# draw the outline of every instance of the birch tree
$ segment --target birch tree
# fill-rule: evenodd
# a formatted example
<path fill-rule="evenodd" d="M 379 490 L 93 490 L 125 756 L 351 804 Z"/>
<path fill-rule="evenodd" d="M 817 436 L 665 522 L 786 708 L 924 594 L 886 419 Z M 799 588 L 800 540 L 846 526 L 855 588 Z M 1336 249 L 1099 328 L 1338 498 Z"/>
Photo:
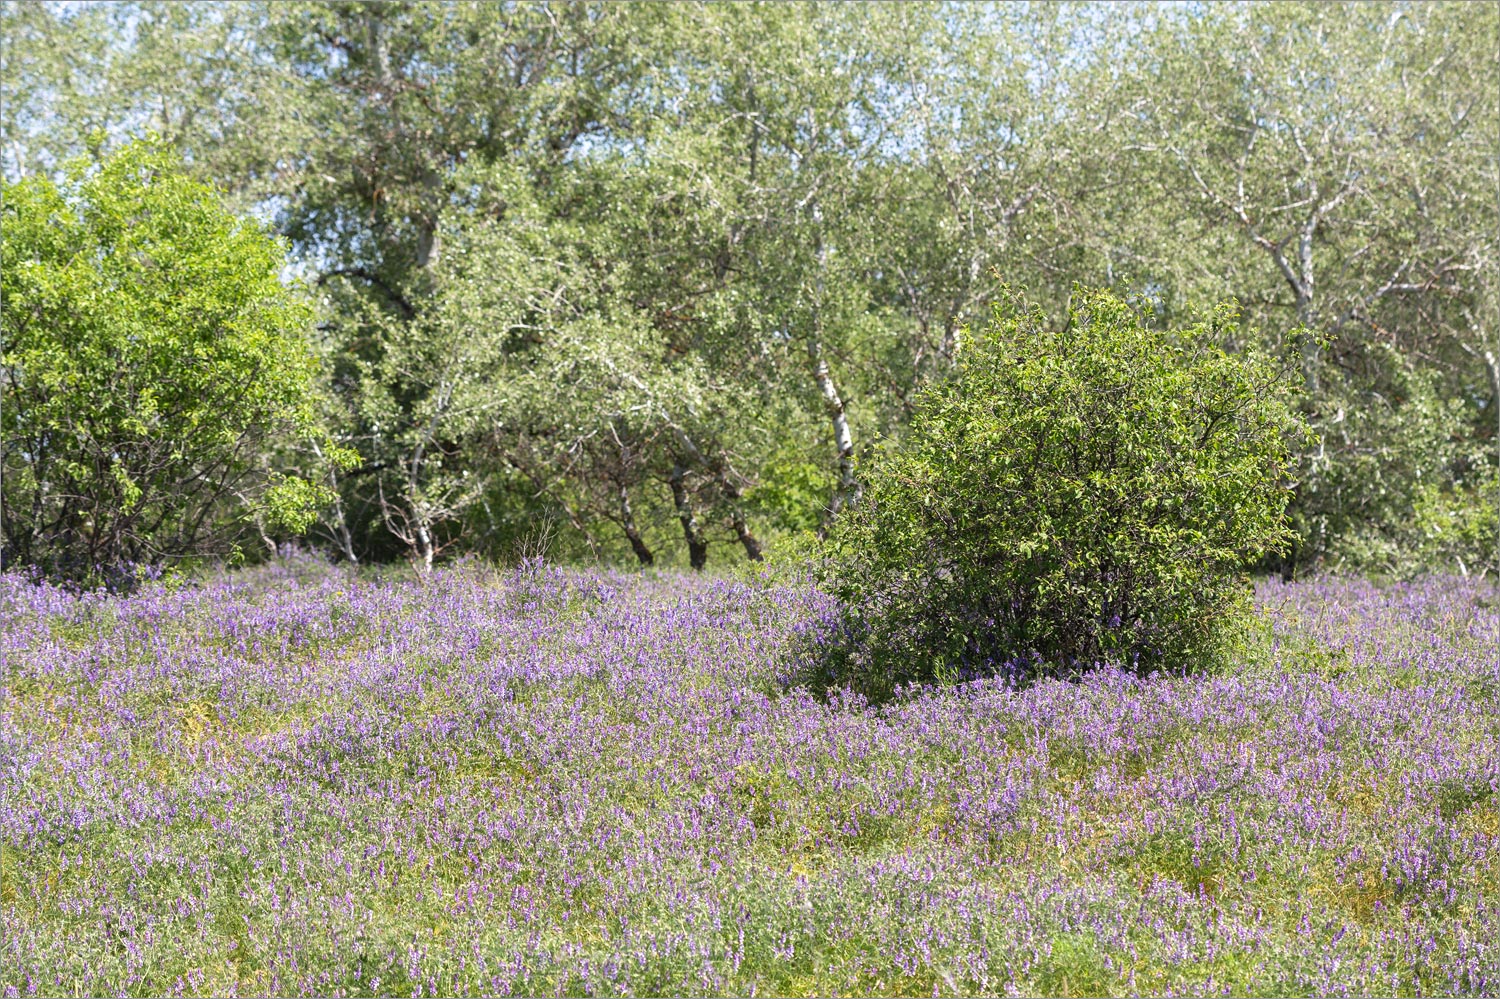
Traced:
<path fill-rule="evenodd" d="M 1133 154 L 1133 174 L 1163 196 L 1168 224 L 1118 233 L 1147 264 L 1138 271 L 1180 303 L 1234 295 L 1252 322 L 1282 332 L 1301 325 L 1327 336 L 1301 339 L 1304 391 L 1324 444 L 1305 465 L 1298 505 L 1306 557 L 1337 556 L 1344 537 L 1366 533 L 1368 554 L 1395 550 L 1421 484 L 1450 481 L 1474 463 L 1462 444 L 1475 413 L 1461 402 L 1486 381 L 1474 310 L 1485 260 L 1492 254 L 1495 206 L 1488 188 L 1496 126 L 1495 63 L 1495 8 L 1483 5 L 1432 5 L 1392 8 L 1347 4 L 1224 7 L 1160 20 L 1139 50 L 1133 97 L 1125 87 L 1115 129 Z"/>

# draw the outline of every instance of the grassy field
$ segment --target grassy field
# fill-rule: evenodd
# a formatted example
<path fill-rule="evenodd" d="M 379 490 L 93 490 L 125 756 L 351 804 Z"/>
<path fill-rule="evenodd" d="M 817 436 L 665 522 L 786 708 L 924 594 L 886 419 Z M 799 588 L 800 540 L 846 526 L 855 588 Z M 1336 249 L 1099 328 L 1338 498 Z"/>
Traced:
<path fill-rule="evenodd" d="M 467 567 L 386 582 L 294 561 L 177 590 L 153 587 L 128 598 L 80 597 L 0 580 L 6 695 L 0 723 L 0 988 L 11 995 L 858 994 L 1497 994 L 1500 981 L 1500 590 L 1456 578 L 1382 587 L 1356 580 L 1259 587 L 1260 624 L 1232 675 L 1139 678 L 1104 670 L 1079 683 L 1046 681 L 1016 692 L 992 681 L 910 696 L 875 710 L 849 694 L 825 700 L 784 684 L 788 648 L 831 610 L 813 591 L 694 578 L 536 569 L 512 574 Z"/>

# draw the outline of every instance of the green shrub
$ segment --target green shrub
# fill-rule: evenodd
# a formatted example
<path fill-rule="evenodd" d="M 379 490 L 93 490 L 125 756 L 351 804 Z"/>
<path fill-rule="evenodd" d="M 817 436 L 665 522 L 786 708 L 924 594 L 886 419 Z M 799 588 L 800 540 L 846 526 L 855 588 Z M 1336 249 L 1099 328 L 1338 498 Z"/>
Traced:
<path fill-rule="evenodd" d="M 1064 330 L 1048 329 L 1041 314 L 1005 302 L 965 354 L 953 377 L 925 391 L 901 446 L 884 450 L 868 469 L 865 501 L 838 522 L 827 543 L 824 581 L 843 604 L 842 617 L 824 649 L 818 679 L 884 697 L 900 684 L 1081 668 L 1106 660 L 1139 669 L 1191 667 L 1210 657 L 1245 599 L 1244 566 L 1288 540 L 1285 516 L 1294 441 L 1301 432 L 1285 368 L 1263 353 L 1225 349 L 1239 331 L 1237 314 L 1227 306 L 1185 330 L 1149 329 L 1127 303 L 1102 292 L 1081 297 Z"/>
<path fill-rule="evenodd" d="M 143 571 L 198 554 L 231 552 L 250 520 L 268 529 L 304 530 L 328 492 L 319 484 L 279 470 L 283 456 L 309 441 L 322 440 L 322 453 L 347 466 L 356 456 L 331 446 L 320 429 L 313 391 L 315 364 L 308 339 L 313 314 L 305 301 L 281 281 L 285 250 L 261 226 L 230 213 L 216 191 L 189 178 L 180 160 L 156 140 L 129 144 L 94 168 L 75 162 L 59 182 L 38 175 L 4 186 L 0 222 L 5 250 L 0 319 L 4 405 L 0 410 L 0 564 L 30 566 L 49 576 L 85 584 L 129 585 Z"/>

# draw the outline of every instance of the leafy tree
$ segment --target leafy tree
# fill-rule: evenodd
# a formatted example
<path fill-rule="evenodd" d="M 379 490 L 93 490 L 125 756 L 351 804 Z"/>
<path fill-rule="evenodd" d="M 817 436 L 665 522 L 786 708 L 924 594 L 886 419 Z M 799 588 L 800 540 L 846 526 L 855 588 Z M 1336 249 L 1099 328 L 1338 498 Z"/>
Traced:
<path fill-rule="evenodd" d="M 60 174 L 67 161 L 81 155 L 97 160 L 150 130 L 181 154 L 190 174 L 217 185 L 236 210 L 252 209 L 260 198 L 283 194 L 296 158 L 283 154 L 307 145 L 311 135 L 291 74 L 265 54 L 266 10 L 254 3 L 185 3 L 163 0 L 75 5 L 7 0 L 0 4 L 0 30 L 7 42 L 0 50 L 0 83 L 3 87 L 4 144 L 0 149 L 0 166 L 11 181 L 32 173 Z"/>
<path fill-rule="evenodd" d="M 1073 670 L 1108 658 L 1139 669 L 1190 667 L 1211 653 L 1244 593 L 1240 574 L 1248 563 L 1288 540 L 1285 518 L 1296 420 L 1284 368 L 1261 352 L 1231 353 L 1222 346 L 1238 324 L 1230 307 L 1176 332 L 1151 329 L 1124 301 L 1102 292 L 1081 297 L 1064 329 L 1050 328 L 1039 310 L 996 311 L 994 320 L 961 355 L 954 377 L 925 391 L 900 447 L 884 451 L 869 469 L 866 501 L 839 521 L 829 541 L 829 582 L 848 610 L 826 660 L 825 681 L 856 683 L 879 697 L 901 684 L 1043 668 Z"/>
<path fill-rule="evenodd" d="M 1202 303 L 1235 300 L 1246 323 L 1234 342 L 1288 356 L 1299 323 L 1325 335 L 1298 341 L 1306 410 L 1321 443 L 1303 455 L 1292 507 L 1296 563 L 1471 569 L 1494 556 L 1476 545 L 1494 492 L 1500 385 L 1494 141 L 1497 125 L 1495 4 L 938 4 L 603 4 L 588 2 L 120 2 L 105 4 L 0 3 L 3 165 L 8 177 L 56 172 L 67 155 L 106 153 L 149 126 L 240 208 L 271 218 L 322 295 L 323 398 L 341 441 L 369 458 L 348 476 L 326 465 L 316 475 L 340 496 L 326 511 L 326 534 L 349 559 L 407 555 L 424 565 L 447 545 L 499 552 L 539 514 L 565 521 L 564 551 L 700 564 L 723 545 L 751 552 L 780 533 L 828 528 L 859 496 L 874 440 L 902 436 L 923 385 L 950 372 L 1003 279 L 1062 323 L 1075 282 L 1150 302 L 1151 322 L 1184 326 Z M 600 382 L 557 381 L 590 370 Z"/>
<path fill-rule="evenodd" d="M 1471 444 L 1491 435 L 1500 382 L 1491 351 L 1497 327 L 1484 293 L 1496 261 L 1496 137 L 1500 130 L 1500 93 L 1494 86 L 1500 9 L 1492 4 L 1430 4 L 1377 7 L 1350 2 L 1223 6 L 1163 15 L 1147 26 L 1120 66 L 1110 66 L 1109 99 L 1094 101 L 1094 128 L 1126 151 L 1108 171 L 1163 209 L 1144 213 L 1109 195 L 1092 225 L 1121 259 L 1135 291 L 1154 289 L 1166 313 L 1231 296 L 1273 343 L 1295 325 L 1319 329 L 1326 341 L 1301 340 L 1305 406 L 1322 444 L 1304 457 L 1294 506 L 1300 559 L 1392 568 L 1414 514 L 1413 499 L 1430 485 L 1464 493 L 1491 476 Z"/>
<path fill-rule="evenodd" d="M 335 358 L 334 396 L 342 405 L 341 434 L 370 458 L 365 475 L 344 478 L 335 536 L 357 538 L 375 555 L 392 554 L 389 537 L 419 566 L 430 566 L 441 548 L 453 543 L 508 470 L 497 466 L 485 420 L 494 416 L 522 357 L 560 323 L 580 315 L 576 227 L 557 217 L 566 207 L 554 193 L 581 143 L 610 141 L 613 128 L 625 128 L 648 66 L 641 49 L 674 14 L 667 8 L 425 3 L 311 3 L 266 5 L 263 41 L 268 57 L 291 73 L 296 111 L 312 128 L 307 142 L 285 153 L 295 179 L 282 206 L 281 224 L 301 253 L 314 260 L 327 305 Z M 481 260 L 499 269 L 482 275 Z"/>
<path fill-rule="evenodd" d="M 598 554 L 613 547 L 592 525 L 617 525 L 639 563 L 654 564 L 665 518 L 678 521 L 691 565 L 704 566 L 710 541 L 723 540 L 726 526 L 750 558 L 759 558 L 761 544 L 748 523 L 744 493 L 756 483 L 738 467 L 743 445 L 767 424 L 756 408 L 760 393 L 731 383 L 744 369 L 730 366 L 733 349 L 711 341 L 724 333 L 725 312 L 712 278 L 702 287 L 689 259 L 679 267 L 636 268 L 633 260 L 681 252 L 687 240 L 663 240 L 663 232 L 700 221 L 688 183 L 652 167 L 623 167 L 605 158 L 558 179 L 545 206 L 505 169 L 466 173 L 474 194 L 447 226 L 457 251 L 435 269 L 445 328 L 464 343 L 487 342 L 496 367 L 472 385 L 460 409 L 473 414 L 486 451 L 538 495 L 548 497 Z M 490 207 L 503 200 L 503 217 Z"/>
<path fill-rule="evenodd" d="M 312 314 L 304 300 L 281 282 L 285 250 L 259 226 L 227 211 L 215 191 L 187 177 L 175 155 L 155 141 L 126 145 L 92 172 L 76 162 L 61 184 L 35 176 L 4 188 L 3 357 L 3 505 L 0 510 L 5 562 L 39 566 L 50 575 L 86 583 L 108 581 L 131 567 L 228 549 L 244 531 L 247 519 L 269 530 L 302 531 L 325 496 L 319 487 L 287 469 L 293 448 L 322 441 L 311 394 L 316 372 L 306 337 Z M 324 448 L 333 461 L 348 465 L 352 455 Z"/>

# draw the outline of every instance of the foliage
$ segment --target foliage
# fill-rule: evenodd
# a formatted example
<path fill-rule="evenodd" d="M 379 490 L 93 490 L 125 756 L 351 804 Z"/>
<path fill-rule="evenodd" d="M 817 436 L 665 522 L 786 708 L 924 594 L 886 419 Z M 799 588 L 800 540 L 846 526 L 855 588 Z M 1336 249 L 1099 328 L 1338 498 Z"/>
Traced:
<path fill-rule="evenodd" d="M 1437 373 L 1387 356 L 1386 391 L 1364 400 L 1357 387 L 1340 382 L 1323 387 L 1319 411 L 1313 418 L 1319 442 L 1300 459 L 1299 484 L 1290 508 L 1302 557 L 1291 560 L 1322 569 L 1358 569 L 1402 576 L 1435 566 L 1450 572 L 1483 565 L 1494 553 L 1495 532 L 1484 533 L 1486 489 L 1493 483 L 1493 465 L 1466 431 L 1467 414 L 1461 400 L 1445 397 Z"/>
<path fill-rule="evenodd" d="M 4 433 L 3 540 L 6 563 L 32 564 L 57 577 L 96 583 L 135 564 L 151 565 L 197 553 L 227 550 L 247 515 L 271 528 L 300 529 L 324 495 L 315 485 L 271 467 L 277 453 L 319 433 L 309 399 L 316 372 L 305 336 L 312 315 L 304 301 L 281 281 L 285 250 L 257 225 L 228 213 L 213 190 L 185 176 L 174 153 L 156 142 L 125 146 L 92 172 L 75 163 L 61 184 L 36 176 L 4 188 Z"/>
<path fill-rule="evenodd" d="M 899 447 L 887 450 L 866 470 L 867 500 L 838 523 L 829 543 L 829 583 L 848 611 L 829 655 L 829 678 L 883 696 L 902 684 L 1031 669 L 1033 664 L 1068 669 L 1110 660 L 1140 669 L 1193 666 L 1207 655 L 1243 596 L 1242 568 L 1289 538 L 1284 518 L 1297 425 L 1282 367 L 1257 351 L 1230 353 L 1221 346 L 1238 323 L 1229 306 L 1179 331 L 1153 330 L 1127 303 L 1101 291 L 1080 297 L 1063 330 L 1050 329 L 1041 313 L 1012 299 L 996 307 L 993 321 L 965 351 L 953 378 L 926 391 Z"/>
<path fill-rule="evenodd" d="M 1132 198 L 1100 200 L 1118 214 L 1097 235 L 1133 283 L 1157 285 L 1169 306 L 1232 297 L 1272 346 L 1295 324 L 1318 330 L 1328 341 L 1303 340 L 1301 361 L 1310 423 L 1326 446 L 1305 457 L 1293 505 L 1297 563 L 1385 569 L 1425 561 L 1430 550 L 1410 544 L 1415 499 L 1426 484 L 1451 482 L 1472 472 L 1472 450 L 1487 446 L 1491 469 L 1496 461 L 1495 415 L 1500 402 L 1494 274 L 1499 253 L 1494 148 L 1500 129 L 1500 88 L 1495 87 L 1500 6 L 1441 3 L 1387 9 L 1353 2 L 1219 6 L 1208 15 L 1164 16 L 1148 28 L 1103 106 L 1132 108 L 1118 119 L 1118 177 L 1131 176 Z M 1132 210 L 1137 197 L 1151 198 L 1166 210 L 1147 213 Z M 1500 557 L 1492 544 L 1485 561 Z"/>
<path fill-rule="evenodd" d="M 1423 566 L 1441 566 L 1448 564 L 1466 577 L 1473 568 L 1483 570 L 1500 534 L 1500 493 L 1493 478 L 1490 482 L 1446 487 L 1435 485 L 1424 486 L 1415 504 L 1416 516 L 1412 525 L 1418 536 L 1397 549 L 1404 558 L 1397 568 L 1405 575 L 1416 575 Z"/>
<path fill-rule="evenodd" d="M 0 6 L 5 175 L 54 175 L 70 154 L 102 155 L 151 127 L 238 207 L 270 217 L 321 296 L 322 398 L 339 442 L 368 456 L 358 474 L 300 468 L 337 495 L 316 531 L 352 561 L 506 549 L 504 536 L 542 510 L 563 523 L 560 551 L 662 563 L 700 563 L 831 522 L 863 489 L 857 469 L 879 439 L 901 436 L 922 385 L 948 374 L 1002 279 L 1061 322 L 1075 282 L 1151 302 L 1159 323 L 1183 326 L 1198 302 L 1234 301 L 1248 321 L 1233 343 L 1274 353 L 1302 369 L 1307 418 L 1327 448 L 1303 454 L 1291 511 L 1299 537 L 1281 570 L 1458 564 L 1411 529 L 1427 486 L 1461 492 L 1496 469 L 1500 360 L 1494 138 L 1500 131 L 1495 4 L 898 4 L 399 3 L 121 0 L 111 4 L 6 3 Z M 604 384 L 579 399 L 545 384 L 588 332 L 588 353 L 640 378 L 658 406 L 620 453 L 577 459 L 570 445 L 609 425 L 626 394 Z M 1465 548 L 1464 565 L 1500 569 L 1494 545 Z"/>

